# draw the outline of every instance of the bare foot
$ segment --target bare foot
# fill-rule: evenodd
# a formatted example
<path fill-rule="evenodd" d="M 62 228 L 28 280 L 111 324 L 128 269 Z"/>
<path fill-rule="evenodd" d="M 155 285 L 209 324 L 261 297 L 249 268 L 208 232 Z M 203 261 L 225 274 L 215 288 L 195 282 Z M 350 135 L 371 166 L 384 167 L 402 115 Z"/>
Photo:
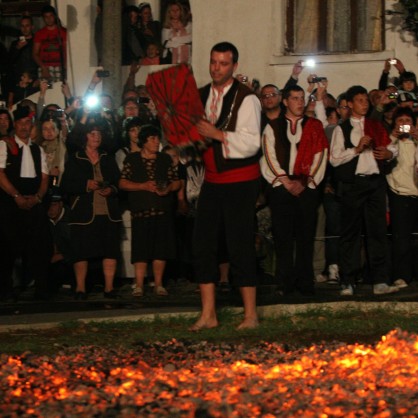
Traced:
<path fill-rule="evenodd" d="M 248 329 L 253 329 L 258 327 L 259 325 L 259 323 L 258 318 L 244 318 L 243 322 L 235 329 L 239 330 Z"/>
<path fill-rule="evenodd" d="M 218 324 L 217 318 L 208 318 L 208 319 L 200 317 L 195 324 L 192 325 L 188 330 L 193 332 L 197 332 L 203 329 L 208 329 L 215 328 L 219 325 Z"/>

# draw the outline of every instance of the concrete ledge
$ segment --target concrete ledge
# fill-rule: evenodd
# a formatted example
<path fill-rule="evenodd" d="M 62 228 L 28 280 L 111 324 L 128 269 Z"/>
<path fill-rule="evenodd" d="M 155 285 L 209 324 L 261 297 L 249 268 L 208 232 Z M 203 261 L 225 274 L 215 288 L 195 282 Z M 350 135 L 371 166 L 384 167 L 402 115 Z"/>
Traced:
<path fill-rule="evenodd" d="M 191 318 L 196 318 L 199 313 L 199 309 L 193 310 L 190 308 L 177 308 L 176 311 L 166 312 L 146 312 L 135 314 L 126 314 L 125 311 L 112 311 L 111 317 L 107 311 L 83 312 L 74 313 L 78 316 L 65 314 L 40 314 L 23 317 L 13 317 L 13 323 L 4 323 L 0 325 L 0 333 L 6 333 L 13 330 L 48 329 L 59 327 L 62 323 L 74 321 L 82 323 L 109 322 L 143 321 L 152 322 L 156 320 L 163 320 L 176 317 Z M 359 310 L 365 312 L 382 309 L 393 312 L 418 313 L 418 302 L 367 302 L 344 301 L 340 302 L 318 303 L 277 305 L 259 306 L 257 310 L 260 318 L 278 317 L 284 315 L 289 315 L 313 311 L 328 311 L 332 312 L 341 311 Z M 238 315 L 243 313 L 243 307 L 229 307 L 224 309 Z"/>
<path fill-rule="evenodd" d="M 310 311 L 319 311 L 323 310 L 336 311 L 341 311 L 358 310 L 366 312 L 375 310 L 384 309 L 389 311 L 411 313 L 418 313 L 418 302 L 389 302 L 391 301 L 373 302 L 343 301 L 339 302 L 313 303 L 302 304 L 278 305 L 271 305 L 258 307 L 258 313 L 260 318 L 267 317 L 272 317 L 289 314 L 295 314 Z"/>

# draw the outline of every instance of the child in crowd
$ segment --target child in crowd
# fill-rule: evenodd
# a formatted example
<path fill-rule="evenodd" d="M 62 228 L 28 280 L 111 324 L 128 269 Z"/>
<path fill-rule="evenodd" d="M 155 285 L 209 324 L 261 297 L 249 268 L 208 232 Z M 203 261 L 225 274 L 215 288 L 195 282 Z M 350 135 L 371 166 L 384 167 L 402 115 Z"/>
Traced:
<path fill-rule="evenodd" d="M 39 89 L 39 80 L 35 80 L 33 76 L 30 72 L 26 71 L 21 74 L 19 83 L 14 87 L 13 91 L 9 92 L 8 103 L 10 109 L 13 105 L 38 91 Z"/>
<path fill-rule="evenodd" d="M 418 98 L 417 97 L 417 82 L 415 73 L 409 71 L 405 71 L 400 75 L 399 80 L 399 92 L 406 92 L 413 96 L 414 99 Z"/>
<path fill-rule="evenodd" d="M 158 45 L 155 43 L 151 43 L 147 46 L 146 53 L 146 57 L 141 59 L 140 61 L 140 65 L 159 65 L 160 63 L 160 51 Z"/>

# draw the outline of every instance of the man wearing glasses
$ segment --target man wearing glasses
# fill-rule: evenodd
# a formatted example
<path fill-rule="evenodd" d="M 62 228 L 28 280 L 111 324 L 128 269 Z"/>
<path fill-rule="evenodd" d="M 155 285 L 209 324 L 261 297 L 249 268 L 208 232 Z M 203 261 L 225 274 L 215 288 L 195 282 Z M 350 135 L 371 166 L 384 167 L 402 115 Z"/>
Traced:
<path fill-rule="evenodd" d="M 261 133 L 269 122 L 274 120 L 278 118 L 282 109 L 281 106 L 282 95 L 281 92 L 277 86 L 273 84 L 267 84 L 262 87 L 260 97 L 262 109 L 261 128 Z M 286 83 L 283 89 L 287 89 L 293 86 L 297 85 L 299 76 L 303 69 L 302 61 L 298 61 L 294 66 L 290 77 Z"/>
<path fill-rule="evenodd" d="M 272 84 L 267 84 L 262 87 L 260 96 L 262 108 L 261 131 L 263 131 L 265 127 L 270 121 L 278 118 L 280 114 L 281 93 L 279 89 L 276 85 Z"/>

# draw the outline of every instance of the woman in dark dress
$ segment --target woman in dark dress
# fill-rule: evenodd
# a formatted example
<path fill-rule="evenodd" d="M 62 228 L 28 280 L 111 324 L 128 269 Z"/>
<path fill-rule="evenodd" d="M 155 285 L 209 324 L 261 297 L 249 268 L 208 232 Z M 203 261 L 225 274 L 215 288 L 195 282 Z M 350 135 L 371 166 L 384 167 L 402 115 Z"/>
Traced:
<path fill-rule="evenodd" d="M 88 268 L 88 260 L 96 258 L 102 258 L 103 271 L 105 280 L 104 296 L 108 298 L 115 298 L 116 296 L 113 285 L 117 262 L 120 251 L 120 234 L 119 229 L 121 221 L 117 195 L 120 173 L 114 157 L 100 150 L 102 139 L 101 127 L 92 122 L 86 129 L 85 148 L 70 157 L 66 164 L 61 185 L 63 190 L 70 196 L 71 206 L 69 224 L 70 222 L 71 241 L 75 259 L 74 268 L 76 279 L 76 299 L 86 299 L 86 288 L 85 284 Z"/>
<path fill-rule="evenodd" d="M 148 261 L 152 261 L 155 285 L 154 289 L 155 295 L 164 296 L 168 294 L 162 283 L 163 276 L 167 260 L 174 258 L 176 253 L 172 211 L 172 197 L 170 193 L 178 190 L 181 185 L 169 155 L 159 152 L 161 134 L 158 128 L 151 125 L 145 125 L 140 130 L 138 144 L 142 151 L 138 152 L 133 152 L 126 157 L 119 185 L 120 189 L 127 191 L 132 220 L 132 243 L 131 260 L 135 267 L 136 285 L 133 292 L 133 296 L 139 297 L 143 296 L 144 279 L 146 274 Z"/>

